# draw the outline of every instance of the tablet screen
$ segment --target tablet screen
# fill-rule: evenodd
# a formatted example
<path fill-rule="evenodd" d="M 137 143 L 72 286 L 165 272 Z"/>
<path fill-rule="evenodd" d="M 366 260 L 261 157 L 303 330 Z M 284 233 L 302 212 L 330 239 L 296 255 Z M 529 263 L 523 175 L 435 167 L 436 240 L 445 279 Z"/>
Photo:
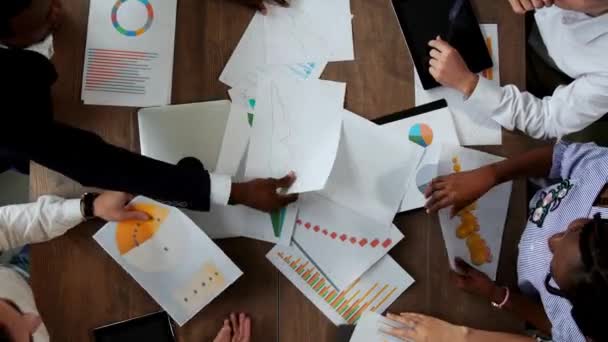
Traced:
<path fill-rule="evenodd" d="M 395 10 L 419 76 L 425 89 L 435 88 L 439 85 L 429 73 L 430 49 L 428 42 L 440 36 L 458 50 L 471 71 L 476 74 L 493 66 L 490 54 L 469 0 L 392 0 Z"/>
<path fill-rule="evenodd" d="M 158 342 L 175 342 L 173 330 L 169 316 L 164 312 L 160 312 L 118 323 L 113 324 L 95 329 L 93 332 L 95 342 L 131 342 L 135 341 Z"/>

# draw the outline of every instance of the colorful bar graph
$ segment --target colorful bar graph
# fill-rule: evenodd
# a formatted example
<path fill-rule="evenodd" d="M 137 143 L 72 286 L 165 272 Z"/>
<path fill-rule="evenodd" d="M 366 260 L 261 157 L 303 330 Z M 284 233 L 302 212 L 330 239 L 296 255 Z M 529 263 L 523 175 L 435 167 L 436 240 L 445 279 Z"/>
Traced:
<path fill-rule="evenodd" d="M 86 53 L 86 67 L 84 81 L 84 90 L 91 91 L 131 94 L 146 94 L 146 90 L 147 84 L 150 78 L 149 73 L 152 69 L 150 64 L 160 56 L 156 53 L 105 49 L 97 49 L 89 48 Z"/>
<path fill-rule="evenodd" d="M 303 261 L 301 257 L 293 256 L 279 251 L 277 254 L 279 258 L 301 278 L 305 281 L 312 290 L 328 304 L 349 324 L 355 324 L 366 310 L 377 311 L 388 301 L 389 301 L 398 289 L 396 287 L 386 284 L 375 283 L 370 286 L 361 283 L 360 278 L 343 291 L 340 291 L 333 287 L 329 281 L 308 261 Z"/>

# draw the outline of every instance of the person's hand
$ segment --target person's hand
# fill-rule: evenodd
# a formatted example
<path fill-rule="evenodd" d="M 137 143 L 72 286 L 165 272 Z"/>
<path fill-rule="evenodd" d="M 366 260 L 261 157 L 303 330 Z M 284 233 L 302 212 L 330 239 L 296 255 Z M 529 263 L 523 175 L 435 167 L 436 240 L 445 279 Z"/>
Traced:
<path fill-rule="evenodd" d="M 455 173 L 447 176 L 443 176 L 436 178 L 429 184 L 425 190 L 425 196 L 427 200 L 425 207 L 428 213 L 434 213 L 441 209 L 452 206 L 451 215 L 452 217 L 465 208 L 477 200 L 495 186 L 497 181 L 495 172 L 493 166 L 487 166 L 471 171 Z"/>
<path fill-rule="evenodd" d="M 554 4 L 554 0 L 509 0 L 509 2 L 514 11 L 519 14 L 523 14 L 529 11 L 546 7 L 550 7 Z"/>
<path fill-rule="evenodd" d="M 121 192 L 104 192 L 97 197 L 93 202 L 94 212 L 93 211 L 94 216 L 107 221 L 117 221 L 115 222 L 130 220 L 145 221 L 149 219 L 149 215 L 143 212 L 136 211 L 127 204 L 133 199 L 133 196 L 129 194 Z"/>
<path fill-rule="evenodd" d="M 264 0 L 236 0 L 239 2 L 246 5 L 254 8 L 260 11 L 261 13 L 265 15 L 267 13 L 267 9 L 264 3 L 266 1 Z M 290 5 L 289 4 L 286 0 L 274 0 L 275 3 L 282 6 L 286 7 Z"/>
<path fill-rule="evenodd" d="M 287 189 L 296 181 L 296 175 L 292 172 L 280 179 L 257 179 L 244 183 L 233 184 L 230 200 L 230 204 L 240 204 L 265 212 L 272 212 L 282 208 L 298 200 L 298 194 L 285 195 L 281 193 Z"/>
<path fill-rule="evenodd" d="M 458 51 L 445 41 L 438 36 L 436 39 L 429 42 L 429 46 L 431 47 L 430 56 L 431 57 L 429 71 L 436 81 L 442 85 L 453 88 L 461 92 L 468 97 L 472 94 L 476 87 L 479 79 L 479 76 L 471 72 Z"/>
<path fill-rule="evenodd" d="M 455 258 L 456 266 L 460 272 L 451 271 L 450 276 L 457 287 L 466 292 L 494 302 L 499 303 L 503 301 L 505 297 L 505 289 L 496 285 L 487 275 L 479 271 L 471 266 L 463 260 L 459 258 Z"/>
<path fill-rule="evenodd" d="M 250 342 L 251 332 L 251 319 L 243 313 L 238 314 L 232 313 L 229 319 L 224 320 L 223 326 L 216 337 L 212 342 Z"/>
<path fill-rule="evenodd" d="M 457 326 L 435 318 L 419 314 L 411 313 L 403 313 L 399 315 L 389 314 L 386 316 L 392 320 L 406 325 L 406 328 L 380 328 L 381 332 L 409 342 L 461 342 L 465 341 L 467 329 L 463 327 Z"/>

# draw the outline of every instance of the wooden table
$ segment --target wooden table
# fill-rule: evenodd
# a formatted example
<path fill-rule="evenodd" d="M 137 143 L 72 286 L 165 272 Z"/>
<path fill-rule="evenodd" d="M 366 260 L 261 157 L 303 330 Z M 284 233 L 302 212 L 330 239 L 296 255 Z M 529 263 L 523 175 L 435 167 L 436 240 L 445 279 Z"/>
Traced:
<path fill-rule="evenodd" d="M 158 310 L 158 305 L 90 238 L 101 224 L 88 223 L 51 242 L 32 248 L 32 283 L 40 310 L 54 341 L 88 341 L 91 328 Z M 180 341 L 210 341 L 220 326 L 223 318 L 232 311 L 245 311 L 253 315 L 254 341 L 334 341 L 336 328 L 264 258 L 272 245 L 244 239 L 236 239 L 218 243 L 245 273 L 239 281 L 178 332 Z M 356 62 L 330 64 L 323 78 L 348 82 L 346 108 L 371 119 L 414 106 L 413 67 L 388 0 L 353 0 Z M 419 211 L 397 217 L 396 222 L 407 238 L 390 253 L 417 281 L 390 309 L 395 312 L 410 311 L 432 314 L 454 322 L 480 328 L 519 331 L 523 324 L 492 308 L 487 303 L 460 292 L 449 282 L 447 258 L 437 219 Z M 172 103 L 176 104 L 227 98 L 226 87 L 216 80 L 254 13 L 228 0 L 179 0 Z M 58 120 L 97 132 L 111 143 L 136 151 L 139 147 L 135 109 L 110 107 L 84 106 L 80 100 L 89 1 L 65 0 L 66 22 L 55 38 L 56 49 L 55 62 L 61 78 L 53 89 Z M 524 18 L 513 14 L 506 1 L 473 0 L 482 23 L 499 23 L 500 39 L 501 77 L 504 82 L 525 86 L 525 53 Z M 499 281 L 513 285 L 515 280 L 516 247 L 525 219 L 525 184 L 518 182 L 514 187 L 501 258 Z M 84 190 L 66 178 L 37 166 L 32 166 L 31 197 L 49 193 L 78 197 Z M 504 132 L 504 146 L 484 149 L 507 157 L 531 148 L 531 141 L 519 135 Z"/>

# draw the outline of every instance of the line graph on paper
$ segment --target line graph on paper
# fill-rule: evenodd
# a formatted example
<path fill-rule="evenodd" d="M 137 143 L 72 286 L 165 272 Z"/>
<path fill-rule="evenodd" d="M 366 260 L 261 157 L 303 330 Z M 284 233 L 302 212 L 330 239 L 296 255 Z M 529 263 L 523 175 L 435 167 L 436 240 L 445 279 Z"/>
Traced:
<path fill-rule="evenodd" d="M 279 89 L 275 82 L 271 82 L 271 87 L 270 98 L 272 110 L 272 129 L 271 134 L 272 138 L 270 146 L 270 156 L 268 168 L 271 171 L 270 174 L 276 177 L 283 177 L 286 172 L 292 164 L 292 150 L 290 139 L 292 136 L 289 114 L 286 110 L 284 103 L 281 98 Z"/>
<path fill-rule="evenodd" d="M 290 64 L 296 62 L 304 62 L 318 59 L 318 51 L 323 51 L 328 55 L 334 50 L 322 31 L 317 30 L 318 24 L 315 17 L 304 11 L 293 8 L 289 9 L 278 9 L 281 11 L 280 15 L 269 16 L 266 20 L 269 25 L 266 32 L 267 36 L 267 45 L 268 51 L 281 51 L 281 55 L 272 52 L 272 57 L 267 57 L 270 64 Z M 308 51 L 317 51 L 316 55 Z"/>

